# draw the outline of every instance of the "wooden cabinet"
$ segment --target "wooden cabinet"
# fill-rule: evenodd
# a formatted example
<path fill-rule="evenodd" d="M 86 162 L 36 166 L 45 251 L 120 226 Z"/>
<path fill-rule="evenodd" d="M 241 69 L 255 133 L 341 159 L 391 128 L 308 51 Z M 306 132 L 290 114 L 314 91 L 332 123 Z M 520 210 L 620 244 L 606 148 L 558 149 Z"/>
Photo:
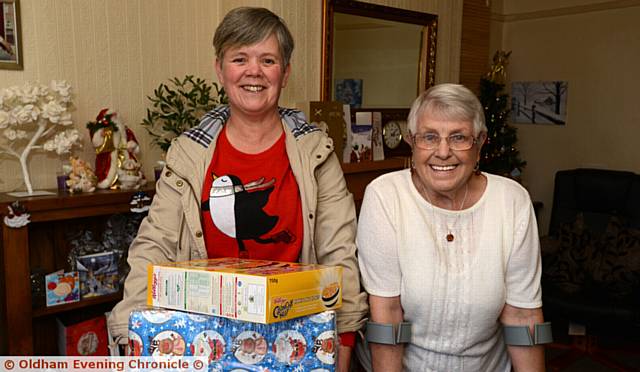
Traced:
<path fill-rule="evenodd" d="M 5 305 L 0 344 L 0 354 L 15 355 L 47 355 L 56 353 L 55 336 L 50 332 L 55 332 L 55 316 L 82 309 L 83 313 L 93 308 L 110 307 L 121 298 L 121 293 L 93 298 L 74 303 L 49 307 L 38 304 L 32 304 L 30 274 L 32 268 L 37 267 L 48 273 L 67 267 L 66 257 L 70 251 L 65 236 L 66 232 L 92 227 L 99 229 L 109 215 L 129 212 L 131 198 L 137 191 L 120 191 L 102 190 L 93 193 L 72 195 L 60 194 L 48 196 L 21 198 L 20 202 L 31 216 L 31 223 L 21 228 L 11 228 L 2 223 L 2 257 L 0 262 L 3 274 L 2 298 Z M 0 198 L 0 215 L 6 214 L 8 205 L 16 199 L 3 194 Z M 154 184 L 144 190 L 151 197 L 154 192 Z M 44 333 L 44 337 L 36 336 Z"/>
<path fill-rule="evenodd" d="M 62 194 L 50 196 L 23 198 L 19 200 L 31 216 L 31 224 L 21 228 L 11 228 L 2 223 L 2 253 L 0 261 L 3 273 L 4 285 L 1 292 L 5 307 L 0 339 L 0 355 L 46 355 L 55 354 L 57 349 L 52 336 L 56 330 L 55 325 L 55 317 L 65 314 L 77 314 L 84 313 L 92 309 L 97 312 L 108 309 L 121 298 L 121 293 L 93 298 L 74 303 L 48 307 L 42 304 L 32 304 L 30 275 L 32 268 L 39 267 L 47 274 L 68 266 L 66 259 L 70 249 L 65 234 L 70 231 L 89 228 L 101 229 L 109 215 L 129 212 L 131 198 L 135 192 L 102 190 L 93 193 L 76 195 Z M 409 163 L 408 158 L 391 158 L 381 161 L 342 165 L 348 187 L 352 191 L 358 211 L 362 202 L 366 185 L 381 174 L 407 167 Z M 0 198 L 0 214 L 6 214 L 8 205 L 16 199 L 3 194 Z M 151 197 L 154 192 L 153 186 L 145 190 Z"/>
<path fill-rule="evenodd" d="M 381 175 L 390 172 L 410 167 L 410 158 L 404 157 L 394 157 L 379 161 L 374 161 L 358 163 L 343 163 L 342 167 L 347 184 L 347 186 L 353 195 L 357 211 L 359 212 L 364 195 L 365 189 L 369 182 Z"/>

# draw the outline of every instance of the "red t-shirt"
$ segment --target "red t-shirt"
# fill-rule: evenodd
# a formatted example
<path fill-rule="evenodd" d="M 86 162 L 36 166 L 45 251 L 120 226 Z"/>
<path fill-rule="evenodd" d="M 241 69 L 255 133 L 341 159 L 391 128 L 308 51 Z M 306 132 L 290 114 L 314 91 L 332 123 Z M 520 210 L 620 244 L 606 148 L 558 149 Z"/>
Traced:
<path fill-rule="evenodd" d="M 204 237 L 209 258 L 226 257 L 237 257 L 294 262 L 298 260 L 303 240 L 303 229 L 300 193 L 287 156 L 284 133 L 273 146 L 261 153 L 255 154 L 243 153 L 234 148 L 228 140 L 225 126 L 219 136 L 213 157 L 206 174 L 202 197 L 202 210 Z"/>

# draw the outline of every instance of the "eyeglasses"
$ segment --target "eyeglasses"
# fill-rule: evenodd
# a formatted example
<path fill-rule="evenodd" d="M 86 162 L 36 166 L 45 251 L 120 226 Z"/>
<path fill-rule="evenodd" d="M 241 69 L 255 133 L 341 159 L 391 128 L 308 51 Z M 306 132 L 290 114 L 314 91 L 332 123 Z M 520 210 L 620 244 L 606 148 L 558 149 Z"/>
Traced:
<path fill-rule="evenodd" d="M 445 139 L 450 149 L 456 151 L 465 151 L 471 149 L 478 141 L 477 137 L 462 135 L 464 134 L 455 134 L 445 137 Z M 416 134 L 412 136 L 414 144 L 419 148 L 425 150 L 435 150 L 440 144 L 442 139 L 439 135 L 432 133 L 425 133 L 423 134 Z"/>

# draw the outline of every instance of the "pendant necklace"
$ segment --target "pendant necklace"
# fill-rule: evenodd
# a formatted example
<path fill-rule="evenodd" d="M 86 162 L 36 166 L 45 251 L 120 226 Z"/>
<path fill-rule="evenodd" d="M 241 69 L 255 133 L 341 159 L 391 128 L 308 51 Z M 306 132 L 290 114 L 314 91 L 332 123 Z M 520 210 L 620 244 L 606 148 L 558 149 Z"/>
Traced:
<path fill-rule="evenodd" d="M 459 207 L 458 208 L 457 212 L 460 212 L 464 206 L 465 203 L 468 195 L 468 184 L 469 183 L 465 184 L 465 193 L 462 201 Z M 453 233 L 451 228 L 450 230 L 447 223 L 448 234 L 446 236 L 446 241 L 450 243 L 454 241 L 455 237 Z M 435 209 L 434 210 L 435 205 L 431 201 L 427 191 L 425 190 L 425 195 L 427 198 L 432 207 L 432 214 L 434 215 L 433 219 L 435 223 Z M 460 219 L 460 214 L 458 213 L 454 224 L 453 227 L 456 227 L 458 223 L 459 217 Z M 424 190 L 424 185 L 423 188 Z"/>

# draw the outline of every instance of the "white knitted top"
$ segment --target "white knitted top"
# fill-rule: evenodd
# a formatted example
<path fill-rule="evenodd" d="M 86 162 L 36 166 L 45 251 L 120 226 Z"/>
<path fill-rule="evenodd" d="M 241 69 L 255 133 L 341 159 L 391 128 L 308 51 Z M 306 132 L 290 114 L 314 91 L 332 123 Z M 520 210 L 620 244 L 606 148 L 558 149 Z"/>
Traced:
<path fill-rule="evenodd" d="M 486 189 L 481 199 L 470 208 L 460 211 L 451 211 L 432 206 L 416 191 L 408 169 L 383 175 L 375 180 L 367 187 L 359 218 L 357 240 L 359 262 L 364 286 L 368 293 L 384 297 L 400 296 L 406 322 L 412 322 L 413 341 L 405 347 L 404 368 L 409 371 L 509 371 L 511 367 L 498 318 L 505 303 L 522 308 L 542 307 L 540 284 L 541 267 L 538 232 L 533 208 L 527 191 L 517 183 L 506 178 L 484 173 L 488 180 Z M 449 231 L 456 237 L 451 243 L 445 239 Z"/>

